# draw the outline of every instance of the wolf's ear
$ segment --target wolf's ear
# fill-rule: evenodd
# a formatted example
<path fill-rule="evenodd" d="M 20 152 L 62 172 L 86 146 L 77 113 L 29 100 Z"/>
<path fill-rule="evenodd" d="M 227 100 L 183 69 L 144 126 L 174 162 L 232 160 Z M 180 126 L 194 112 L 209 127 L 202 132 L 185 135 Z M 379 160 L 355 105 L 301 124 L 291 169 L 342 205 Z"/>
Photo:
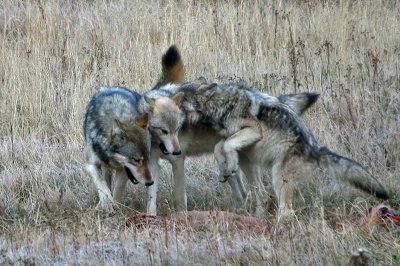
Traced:
<path fill-rule="evenodd" d="M 198 89 L 196 91 L 197 95 L 201 94 L 201 95 L 206 97 L 208 98 L 212 97 L 215 93 L 215 90 L 211 90 L 218 85 L 216 83 L 213 83 L 209 84 L 204 84 L 198 87 Z"/>
<path fill-rule="evenodd" d="M 135 120 L 136 125 L 137 125 L 143 128 L 146 128 L 148 124 L 149 117 L 148 113 L 146 113 L 141 116 L 137 117 Z"/>
<path fill-rule="evenodd" d="M 177 106 L 180 106 L 183 100 L 185 95 L 184 92 L 181 92 L 177 93 L 171 98 Z"/>
<path fill-rule="evenodd" d="M 146 95 L 145 94 L 144 98 L 147 103 L 152 107 L 156 106 L 155 105 L 156 100 L 153 98 L 151 98 Z"/>
<path fill-rule="evenodd" d="M 193 81 L 194 85 L 195 84 L 203 85 L 208 83 L 207 82 L 206 78 L 201 76 L 202 77 L 200 77 Z"/>
<path fill-rule="evenodd" d="M 126 132 L 128 128 L 128 126 L 127 124 L 120 121 L 116 119 L 115 118 L 111 131 L 111 137 L 112 139 L 118 135 L 119 135 Z"/>

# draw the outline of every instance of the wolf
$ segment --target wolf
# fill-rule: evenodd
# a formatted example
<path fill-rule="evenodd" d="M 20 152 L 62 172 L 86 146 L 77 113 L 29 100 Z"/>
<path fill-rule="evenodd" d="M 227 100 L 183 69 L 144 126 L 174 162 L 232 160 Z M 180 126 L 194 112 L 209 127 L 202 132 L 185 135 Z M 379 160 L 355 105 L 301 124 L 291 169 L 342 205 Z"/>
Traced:
<path fill-rule="evenodd" d="M 96 210 L 108 212 L 111 216 L 116 212 L 128 178 L 135 184 L 143 183 L 147 186 L 153 185 L 151 170 L 156 163 L 153 158 L 159 158 L 150 154 L 159 149 L 164 153 L 178 156 L 181 152 L 178 136 L 178 132 L 184 119 L 184 115 L 180 107 L 183 93 L 158 95 L 156 99 L 147 95 L 146 97 L 130 89 L 121 87 L 105 87 L 93 96 L 87 107 L 84 124 L 86 164 L 85 168 L 93 179 L 99 194 L 99 201 Z M 174 80 L 181 75 L 182 68 L 179 64 L 180 58 L 177 62 L 175 57 L 171 58 L 166 57 L 162 60 L 168 68 L 163 79 Z M 116 170 L 113 192 L 111 192 L 111 170 Z M 172 121 L 169 116 L 174 117 Z"/>
<path fill-rule="evenodd" d="M 216 146 L 215 153 L 217 160 L 224 172 L 228 176 L 235 174 L 240 165 L 246 176 L 253 176 L 258 175 L 252 169 L 262 169 L 271 173 L 274 191 L 278 200 L 278 216 L 285 216 L 293 213 L 292 202 L 294 183 L 298 177 L 297 173 L 310 174 L 317 168 L 326 168 L 330 175 L 342 180 L 346 180 L 356 187 L 383 199 L 389 199 L 388 195 L 381 183 L 357 162 L 337 154 L 317 142 L 311 131 L 293 108 L 279 101 L 279 98 L 266 95 L 237 84 L 209 84 L 200 79 L 201 86 L 181 85 L 167 85 L 158 89 L 175 93 L 184 93 L 184 100 L 181 104 L 186 115 L 186 125 L 182 129 L 180 137 L 181 148 L 190 135 L 194 136 L 193 129 L 206 129 L 206 135 L 200 134 L 203 139 L 208 133 L 207 143 Z M 182 180 L 183 162 L 180 167 L 173 164 L 173 169 L 178 171 Z M 182 206 L 186 207 L 185 193 L 181 193 Z M 185 150 L 184 155 L 190 154 L 190 150 L 199 151 L 190 147 Z M 244 157 L 242 164 L 238 162 L 237 153 Z M 147 211 L 154 211 L 155 205 L 150 204 Z M 251 140 L 245 139 L 248 134 Z M 184 129 L 189 128 L 188 133 Z M 184 188 L 178 188 L 184 192 Z M 175 200 L 180 198 L 175 196 Z"/>
<path fill-rule="evenodd" d="M 337 154 L 318 142 L 302 118 L 286 105 L 273 97 L 260 97 L 256 91 L 234 84 L 220 85 L 212 84 L 193 91 L 186 91 L 182 89 L 189 98 L 184 103 L 185 111 L 191 119 L 190 124 L 209 124 L 219 136 L 226 138 L 216 145 L 215 154 L 216 159 L 225 176 L 230 176 L 236 173 L 239 166 L 237 152 L 243 153 L 251 164 L 262 168 L 265 172 L 269 172 L 272 177 L 272 184 L 278 203 L 278 216 L 289 216 L 294 213 L 292 206 L 292 199 L 296 181 L 303 175 L 310 175 L 318 168 L 326 169 L 328 175 L 348 182 L 358 188 L 372 194 L 381 199 L 389 199 L 388 195 L 381 183 L 360 164 L 353 160 Z M 237 141 L 234 152 L 227 152 L 226 144 L 233 139 Z M 254 134 L 263 136 L 256 140 L 252 137 L 250 142 L 241 142 L 242 138 Z M 248 126 L 254 119 L 258 119 L 260 128 L 256 130 Z M 250 167 L 242 165 L 243 170 Z M 229 164 L 237 161 L 236 165 Z M 244 174 L 251 176 L 251 172 Z M 249 118 L 249 113 L 253 116 Z M 240 105 L 237 101 L 241 101 Z"/>
<path fill-rule="evenodd" d="M 141 98 L 141 95 L 126 88 L 118 87 L 106 87 L 99 90 L 91 99 L 87 107 L 84 122 L 84 134 L 85 138 L 84 151 L 86 159 L 85 169 L 93 179 L 99 194 L 99 202 L 95 210 L 108 212 L 112 215 L 118 208 L 118 203 L 128 178 L 134 183 L 142 183 L 149 187 L 153 183 L 151 174 L 149 168 L 149 163 L 150 145 L 151 141 L 148 128 L 149 113 L 141 113 L 138 109 L 138 103 Z M 116 172 L 115 184 L 113 190 L 111 194 L 111 175 L 114 168 Z"/>
<path fill-rule="evenodd" d="M 188 123 L 195 118 L 190 116 L 197 113 L 190 111 L 189 113 L 186 107 L 185 114 L 185 122 L 180 117 L 180 122 L 175 124 L 180 124 L 179 139 L 182 152 L 181 156 L 172 156 L 161 147 L 160 150 L 152 149 L 152 157 L 167 159 L 172 165 L 174 176 L 174 204 L 177 210 L 187 210 L 187 203 L 185 187 L 184 164 L 184 160 L 186 156 L 195 156 L 207 153 L 212 153 L 216 144 L 222 140 L 224 135 L 229 135 L 225 128 L 218 135 L 215 130 L 219 128 L 211 129 L 209 123 Z M 164 55 L 162 59 L 162 65 L 163 67 L 162 76 L 154 88 L 148 92 L 144 94 L 144 98 L 156 98 L 160 96 L 169 96 L 179 93 L 198 92 L 205 89 L 207 91 L 207 86 L 213 86 L 213 84 L 208 84 L 205 79 L 201 78 L 195 81 L 177 85 L 172 83 L 179 83 L 183 81 L 183 64 L 179 52 L 175 46 L 171 46 Z M 256 109 L 257 101 L 261 101 L 265 98 L 271 99 L 282 102 L 300 114 L 312 105 L 317 99 L 319 95 L 312 93 L 305 93 L 286 95 L 276 97 L 272 97 L 267 94 L 253 91 L 254 95 L 254 104 L 253 109 Z M 243 131 L 231 138 L 231 152 L 235 152 L 235 149 L 241 149 L 233 146 L 238 143 L 242 146 L 248 145 L 259 138 L 258 125 L 258 121 L 254 118 L 253 121 L 242 123 L 247 125 Z M 234 111 L 247 110 L 250 108 L 246 90 L 238 85 L 237 89 L 229 88 L 231 94 L 235 94 L 236 98 L 231 101 L 232 109 L 230 113 L 230 118 L 235 119 Z M 158 177 L 159 167 L 156 163 L 152 169 L 154 185 L 148 188 L 149 192 L 147 211 L 150 214 L 156 214 L 156 200 L 158 185 Z M 240 204 L 246 195 L 240 176 L 235 180 L 231 178 L 228 180 L 233 192 L 236 203 Z M 244 98 L 244 107 L 238 108 L 236 102 L 240 102 L 238 98 Z M 169 114 L 169 119 L 164 118 L 163 121 L 172 121 L 178 117 L 173 114 Z M 246 116 L 251 120 L 251 109 Z M 174 75 L 176 69 L 180 70 L 179 75 Z M 242 140 L 237 142 L 235 141 L 241 136 Z M 250 132 L 250 128 L 254 128 L 254 132 Z M 233 128 L 227 130 L 236 131 Z M 191 98 L 186 95 L 186 99 Z M 225 124 L 229 125 L 230 121 Z M 254 136 L 252 140 L 251 135 Z"/>
<path fill-rule="evenodd" d="M 389 196 L 381 183 L 360 164 L 352 159 L 339 155 L 318 142 L 301 117 L 285 105 L 279 102 L 263 101 L 257 106 L 258 110 L 254 113 L 261 123 L 263 138 L 253 145 L 245 147 L 240 151 L 240 164 L 231 168 L 226 162 L 226 156 L 231 156 L 225 153 L 220 143 L 216 145 L 215 156 L 217 161 L 224 173 L 233 174 L 240 165 L 246 176 L 254 176 L 253 165 L 257 165 L 265 173 L 269 173 L 272 178 L 272 184 L 278 203 L 278 217 L 291 216 L 294 212 L 292 206 L 292 200 L 296 182 L 301 181 L 306 176 L 312 175 L 316 169 L 324 169 L 328 175 L 342 181 L 347 181 L 352 185 L 379 198 L 386 200 Z"/>
<path fill-rule="evenodd" d="M 99 194 L 99 202 L 96 208 L 99 211 L 105 211 L 112 215 L 118 208 L 122 193 L 125 189 L 126 183 L 129 178 L 134 184 L 142 183 L 149 187 L 154 183 L 152 179 L 151 168 L 154 163 L 151 156 L 151 147 L 157 146 L 165 153 L 176 155 L 181 154 L 177 133 L 184 115 L 179 107 L 183 94 L 167 95 L 153 99 L 148 97 L 143 98 L 141 94 L 127 88 L 117 87 L 105 87 L 93 96 L 87 107 L 84 124 L 86 167 L 87 171 L 93 179 Z M 111 172 L 114 168 L 117 171 L 112 194 L 111 192 Z M 165 124 L 164 121 L 170 121 L 167 116 L 172 114 L 174 118 L 173 124 Z"/>

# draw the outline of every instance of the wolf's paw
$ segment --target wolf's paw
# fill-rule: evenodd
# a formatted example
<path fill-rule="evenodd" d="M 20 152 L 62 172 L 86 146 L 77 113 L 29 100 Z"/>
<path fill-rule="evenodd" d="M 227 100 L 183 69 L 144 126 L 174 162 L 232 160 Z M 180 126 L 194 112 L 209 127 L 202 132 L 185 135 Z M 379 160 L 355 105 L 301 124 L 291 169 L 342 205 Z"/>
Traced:
<path fill-rule="evenodd" d="M 235 177 L 240 170 L 239 169 L 238 164 L 231 163 L 230 165 L 228 162 L 226 164 L 220 167 L 220 174 L 219 172 L 220 179 L 223 182 L 225 182 L 229 179 L 227 178 L 231 178 Z"/>
<path fill-rule="evenodd" d="M 221 169 L 223 170 L 220 170 L 219 179 L 220 177 L 220 182 L 224 183 L 230 178 L 234 178 L 238 170 L 239 172 L 238 168 L 237 170 Z"/>
<path fill-rule="evenodd" d="M 113 216 L 119 211 L 119 207 L 117 205 L 110 202 L 99 202 L 96 207 L 95 209 L 97 213 L 103 216 Z"/>

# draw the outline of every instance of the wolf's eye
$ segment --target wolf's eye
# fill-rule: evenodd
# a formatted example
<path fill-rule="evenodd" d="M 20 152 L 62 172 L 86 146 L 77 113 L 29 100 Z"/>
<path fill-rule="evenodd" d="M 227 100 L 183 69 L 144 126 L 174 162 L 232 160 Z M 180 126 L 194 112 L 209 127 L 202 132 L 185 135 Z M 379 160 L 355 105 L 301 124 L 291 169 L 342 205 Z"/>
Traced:
<path fill-rule="evenodd" d="M 160 129 L 160 131 L 164 134 L 168 134 L 168 131 L 164 129 Z"/>
<path fill-rule="evenodd" d="M 136 163 L 141 164 L 142 163 L 142 159 L 140 158 L 133 158 L 133 159 Z"/>

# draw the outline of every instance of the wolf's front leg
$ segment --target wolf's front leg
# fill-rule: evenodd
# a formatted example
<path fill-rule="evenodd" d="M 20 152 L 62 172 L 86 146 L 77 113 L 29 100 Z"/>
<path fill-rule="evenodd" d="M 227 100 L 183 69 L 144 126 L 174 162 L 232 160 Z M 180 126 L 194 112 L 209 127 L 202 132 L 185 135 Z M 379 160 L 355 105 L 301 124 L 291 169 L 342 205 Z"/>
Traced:
<path fill-rule="evenodd" d="M 235 210 L 242 208 L 244 200 L 246 196 L 246 192 L 242 181 L 242 177 L 243 173 L 239 170 L 234 176 L 230 177 L 230 175 L 226 175 L 225 170 L 227 169 L 226 160 L 226 155 L 224 154 L 223 147 L 225 140 L 223 139 L 215 145 L 214 150 L 214 156 L 217 162 L 219 168 L 220 182 L 224 182 L 227 180 L 231 188 L 232 193 L 234 200 Z"/>
<path fill-rule="evenodd" d="M 157 198 L 158 186 L 159 176 L 160 166 L 158 162 L 159 157 L 158 156 L 154 156 L 152 155 L 150 159 L 150 169 L 152 176 L 154 182 L 152 186 L 148 186 L 147 189 L 148 200 L 147 203 L 147 214 L 152 215 L 156 215 L 157 213 Z"/>
<path fill-rule="evenodd" d="M 187 200 L 185 179 L 184 166 L 184 156 L 183 156 L 176 158 L 172 161 L 171 161 L 174 178 L 174 202 L 175 210 L 178 211 L 186 211 L 187 209 Z"/>
<path fill-rule="evenodd" d="M 116 205 L 111 194 L 111 190 L 109 186 L 109 181 L 110 177 L 108 176 L 110 173 L 109 171 L 103 170 L 101 166 L 96 164 L 87 164 L 85 168 L 86 170 L 92 178 L 98 191 L 99 197 L 99 202 L 96 207 L 96 210 L 100 212 L 107 212 L 112 215 L 114 212 L 113 206 Z"/>
<path fill-rule="evenodd" d="M 225 139 L 222 139 L 215 145 L 214 150 L 214 156 L 216 160 L 219 170 L 219 177 L 221 181 L 221 182 L 225 182 L 231 174 L 227 172 L 227 156 L 224 151 L 223 148 L 225 141 Z"/>
<path fill-rule="evenodd" d="M 223 174 L 225 179 L 230 176 L 235 174 L 239 170 L 239 165 L 238 152 L 243 149 L 255 143 L 261 139 L 262 135 L 261 130 L 258 123 L 252 121 L 247 124 L 247 127 L 242 128 L 234 134 L 227 138 L 224 142 L 222 148 L 222 154 L 225 158 L 226 164 L 225 169 L 223 169 Z"/>
<path fill-rule="evenodd" d="M 120 204 L 123 192 L 125 191 L 126 184 L 128 179 L 126 171 L 123 169 L 121 168 L 117 170 L 115 174 L 115 180 L 113 190 L 113 198 L 115 203 Z M 118 206 L 114 206 L 114 209 L 117 210 L 120 208 Z"/>

